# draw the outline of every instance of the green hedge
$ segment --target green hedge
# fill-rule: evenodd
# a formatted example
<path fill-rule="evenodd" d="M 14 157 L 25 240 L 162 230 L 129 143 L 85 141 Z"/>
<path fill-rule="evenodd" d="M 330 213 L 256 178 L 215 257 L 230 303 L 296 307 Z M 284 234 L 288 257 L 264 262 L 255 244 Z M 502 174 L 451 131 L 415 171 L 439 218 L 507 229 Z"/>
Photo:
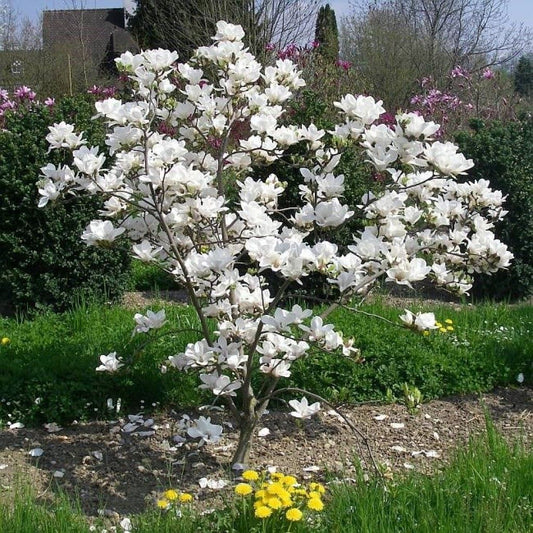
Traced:
<path fill-rule="evenodd" d="M 94 110 L 94 100 L 87 96 L 62 99 L 52 112 L 41 106 L 6 116 L 5 129 L 0 134 L 0 219 L 2 223 L 0 236 L 0 311 L 33 312 L 44 309 L 63 310 L 80 301 L 92 299 L 113 299 L 121 295 L 129 276 L 129 253 L 123 244 L 107 251 L 86 246 L 79 238 L 90 220 L 98 217 L 99 202 L 94 198 L 69 198 L 42 209 L 37 207 L 38 201 L 37 183 L 40 178 L 40 168 L 50 162 L 57 164 L 69 162 L 67 153 L 47 153 L 48 147 L 45 139 L 49 125 L 59 121 L 75 122 L 79 130 L 85 130 L 89 144 L 102 145 L 105 134 L 100 123 L 91 120 Z"/>
<path fill-rule="evenodd" d="M 491 187 L 502 191 L 507 197 L 504 207 L 509 211 L 502 223 L 496 227 L 495 232 L 498 238 L 508 245 L 515 257 L 510 268 L 489 276 L 477 276 L 472 293 L 477 298 L 504 299 L 528 298 L 533 292 L 533 120 L 530 116 L 514 122 L 484 124 L 480 119 L 472 122 L 472 132 L 462 132 L 456 135 L 456 140 L 465 156 L 474 160 L 475 166 L 470 172 L 467 179 L 486 179 L 490 181 Z"/>

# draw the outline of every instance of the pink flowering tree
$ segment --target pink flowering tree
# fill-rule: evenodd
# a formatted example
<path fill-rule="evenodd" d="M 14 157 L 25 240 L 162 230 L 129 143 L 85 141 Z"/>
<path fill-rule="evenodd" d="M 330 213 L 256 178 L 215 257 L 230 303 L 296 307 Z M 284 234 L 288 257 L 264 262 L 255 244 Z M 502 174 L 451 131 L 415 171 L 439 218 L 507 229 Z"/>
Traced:
<path fill-rule="evenodd" d="M 422 92 L 412 97 L 410 102 L 413 110 L 417 111 L 439 122 L 441 129 L 437 134 L 439 137 L 456 131 L 467 126 L 470 119 L 477 118 L 492 120 L 513 119 L 518 99 L 515 94 L 509 77 L 488 67 L 472 72 L 457 65 L 449 74 L 445 88 L 437 85 L 431 77 L 425 77 L 420 82 Z"/>
<path fill-rule="evenodd" d="M 55 104 L 55 100 L 52 98 L 48 98 L 42 103 L 36 99 L 36 93 L 30 88 L 26 86 L 21 86 L 14 89 L 11 95 L 6 89 L 0 88 L 0 126 L 4 125 L 5 118 L 6 113 L 13 112 L 19 112 L 23 110 L 31 109 L 42 105 L 52 109 Z"/>
<path fill-rule="evenodd" d="M 340 122 L 329 132 L 310 124 L 280 125 L 286 103 L 305 83 L 293 62 L 284 58 L 265 68 L 244 48 L 242 27 L 219 21 L 213 45 L 199 48 L 188 63 L 178 63 L 177 53 L 159 49 L 121 55 L 116 64 L 132 85 L 128 101 L 109 98 L 95 104 L 97 113 L 108 125 L 106 153 L 87 145 L 82 132 L 65 123 L 54 124 L 47 138 L 51 149 L 72 150 L 72 165 L 57 167 L 50 164 L 43 168 L 39 190 L 43 207 L 67 193 L 99 195 L 105 200 L 100 219 L 92 221 L 82 236 L 87 245 L 108 246 L 118 238 L 130 239 L 134 256 L 172 273 L 187 291 L 200 323 L 199 338 L 182 352 L 169 354 L 169 363 L 181 372 L 198 371 L 200 386 L 225 403 L 241 433 L 233 462 L 247 463 L 254 430 L 280 386 L 290 379 L 292 363 L 319 351 L 337 352 L 341 358 L 358 353 L 353 339 L 343 337 L 326 319 L 335 306 L 353 304 L 380 278 L 403 285 L 428 278 L 440 285 L 462 293 L 469 291 L 472 272 L 493 272 L 508 265 L 511 257 L 505 245 L 495 239 L 491 229 L 495 220 L 503 216 L 501 193 L 491 190 L 487 181 L 457 183 L 455 178 L 473 166 L 452 144 L 432 140 L 439 126 L 411 113 L 397 114 L 393 124 L 378 124 L 384 108 L 371 97 L 346 95 L 336 103 Z M 388 177 L 385 189 L 377 196 L 368 193 L 356 207 L 343 202 L 345 176 L 335 174 L 345 146 L 356 145 L 371 166 Z M 322 274 L 337 292 L 336 302 L 322 313 L 286 301 L 288 288 L 312 273 Z M 272 173 L 265 180 L 254 177 L 254 168 L 282 160 L 301 169 L 300 204 L 282 209 L 277 206 L 286 186 Z M 326 238 L 357 213 L 365 220 L 365 227 L 344 250 Z M 166 321 L 164 311 L 136 315 L 136 335 L 161 327 Z M 436 328 L 434 315 L 406 312 L 399 322 L 417 331 Z M 219 429 L 202 416 L 188 434 L 209 441 L 219 434 Z M 305 398 L 290 401 L 293 416 L 306 419 L 321 407 Z M 116 371 L 124 364 L 119 353 L 101 356 L 98 371 Z M 306 148 L 306 157 L 287 155 L 287 149 L 298 144 Z"/>

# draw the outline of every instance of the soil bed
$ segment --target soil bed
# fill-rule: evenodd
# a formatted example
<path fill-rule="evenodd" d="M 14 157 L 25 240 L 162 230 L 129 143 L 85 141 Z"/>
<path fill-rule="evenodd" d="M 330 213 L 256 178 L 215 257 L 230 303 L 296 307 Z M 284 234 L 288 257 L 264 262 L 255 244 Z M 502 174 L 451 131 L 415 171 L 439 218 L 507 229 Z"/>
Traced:
<path fill-rule="evenodd" d="M 19 475 L 28 480 L 44 495 L 59 486 L 70 495 L 79 497 L 83 511 L 89 515 L 96 515 L 104 509 L 108 516 L 130 515 L 153 505 L 157 492 L 171 487 L 194 493 L 198 507 L 209 508 L 223 497 L 224 491 L 199 487 L 199 478 L 231 480 L 230 461 L 236 445 L 236 432 L 226 427 L 223 438 L 217 443 L 198 448 L 192 442 L 170 451 L 180 416 L 175 413 L 155 414 L 155 434 L 147 437 L 125 434 L 121 429 L 127 420 L 76 424 L 50 434 L 46 429 L 23 429 L 3 430 L 0 435 L 0 499 L 11 499 Z M 449 460 L 453 451 L 471 436 L 485 431 L 485 410 L 489 414 L 498 430 L 510 440 L 520 436 L 529 447 L 533 442 L 533 389 L 522 387 L 496 390 L 492 393 L 457 397 L 425 403 L 416 415 L 409 414 L 405 406 L 368 404 L 354 407 L 341 407 L 340 411 L 367 437 L 375 460 L 392 476 L 411 470 L 433 472 Z M 301 423 L 283 412 L 272 412 L 265 417 L 261 426 L 270 430 L 270 435 L 255 438 L 250 467 L 255 468 L 273 466 L 304 479 L 352 479 L 355 474 L 354 459 L 360 459 L 365 470 L 372 471 L 369 455 L 361 440 L 335 415 L 324 409 L 318 417 Z M 227 416 L 217 412 L 209 414 L 216 423 L 228 424 Z M 30 457 L 29 451 L 39 446 L 45 452 L 38 458 Z M 53 477 L 62 471 L 63 477 Z"/>

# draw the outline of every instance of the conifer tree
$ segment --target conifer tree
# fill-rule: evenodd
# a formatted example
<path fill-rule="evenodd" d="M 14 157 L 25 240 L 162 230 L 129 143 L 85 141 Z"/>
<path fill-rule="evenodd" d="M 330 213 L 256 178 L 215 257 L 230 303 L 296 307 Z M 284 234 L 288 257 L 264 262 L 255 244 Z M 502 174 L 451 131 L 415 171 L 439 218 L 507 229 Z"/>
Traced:
<path fill-rule="evenodd" d="M 339 54 L 339 41 L 337 24 L 335 12 L 327 3 L 326 5 L 320 8 L 318 13 L 316 25 L 315 40 L 319 44 L 318 51 L 324 58 L 333 61 L 337 61 Z"/>
<path fill-rule="evenodd" d="M 530 58 L 526 56 L 521 56 L 515 70 L 514 77 L 514 81 L 515 91 L 522 96 L 526 97 L 533 96 L 533 64 Z"/>

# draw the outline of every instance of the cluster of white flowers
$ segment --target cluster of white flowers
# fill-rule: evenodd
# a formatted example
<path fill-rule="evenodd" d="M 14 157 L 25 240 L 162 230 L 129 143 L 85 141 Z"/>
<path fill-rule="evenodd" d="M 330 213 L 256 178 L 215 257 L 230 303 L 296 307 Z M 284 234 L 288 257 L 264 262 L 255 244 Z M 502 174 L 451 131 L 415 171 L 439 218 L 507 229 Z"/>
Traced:
<path fill-rule="evenodd" d="M 305 84 L 292 61 L 282 59 L 264 69 L 242 44 L 243 28 L 219 21 L 212 46 L 199 48 L 189 63 L 177 63 L 177 53 L 159 50 L 123 54 L 117 61 L 118 68 L 131 79 L 131 94 L 127 101 L 111 98 L 96 104 L 97 113 L 108 124 L 107 154 L 101 153 L 65 122 L 54 126 L 47 137 L 51 149 L 72 149 L 73 167 L 46 166 L 38 189 L 44 206 L 66 191 L 99 194 L 105 199 L 101 220 L 92 221 L 82 237 L 88 245 L 106 245 L 122 235 L 132 242 L 135 256 L 171 272 L 187 289 L 202 324 L 204 338 L 168 359 L 180 370 L 200 369 L 201 386 L 227 401 L 233 413 L 255 423 L 265 409 L 279 380 L 290 376 L 293 362 L 309 354 L 313 347 L 350 355 L 356 348 L 329 323 L 296 305 L 283 308 L 283 295 L 289 284 L 318 271 L 337 288 L 341 300 L 366 291 L 380 276 L 405 286 L 428 277 L 443 286 L 467 292 L 472 272 L 491 272 L 507 266 L 512 256 L 491 231 L 494 221 L 503 215 L 501 194 L 490 189 L 486 181 L 458 183 L 455 178 L 473 165 L 452 145 L 431 140 L 439 126 L 415 114 L 398 114 L 394 128 L 376 123 L 385 109 L 371 97 L 347 95 L 337 103 L 342 121 L 329 133 L 312 125 L 284 125 L 284 103 Z M 387 176 L 388 187 L 380 195 L 366 194 L 358 207 L 342 203 L 346 177 L 334 174 L 343 152 L 337 147 L 349 144 L 359 146 L 375 169 Z M 285 186 L 274 173 L 263 179 L 254 174 L 254 167 L 278 160 L 288 147 L 299 143 L 308 149 L 307 163 L 302 163 L 301 204 L 291 209 L 277 208 Z M 364 229 L 346 250 L 322 238 L 326 231 L 336 229 L 353 215 L 356 207 L 367 220 Z M 137 333 L 164 324 L 164 315 L 135 316 Z M 258 368 L 266 380 L 260 393 L 251 390 L 251 373 Z M 415 328 L 424 328 L 429 321 L 408 314 L 402 320 Z M 107 355 L 101 365 L 115 370 L 119 362 Z M 275 291 L 266 280 L 274 275 L 282 279 Z M 214 335 L 207 326 L 206 316 L 218 321 Z M 240 412 L 232 401 L 241 394 L 245 408 Z"/>

